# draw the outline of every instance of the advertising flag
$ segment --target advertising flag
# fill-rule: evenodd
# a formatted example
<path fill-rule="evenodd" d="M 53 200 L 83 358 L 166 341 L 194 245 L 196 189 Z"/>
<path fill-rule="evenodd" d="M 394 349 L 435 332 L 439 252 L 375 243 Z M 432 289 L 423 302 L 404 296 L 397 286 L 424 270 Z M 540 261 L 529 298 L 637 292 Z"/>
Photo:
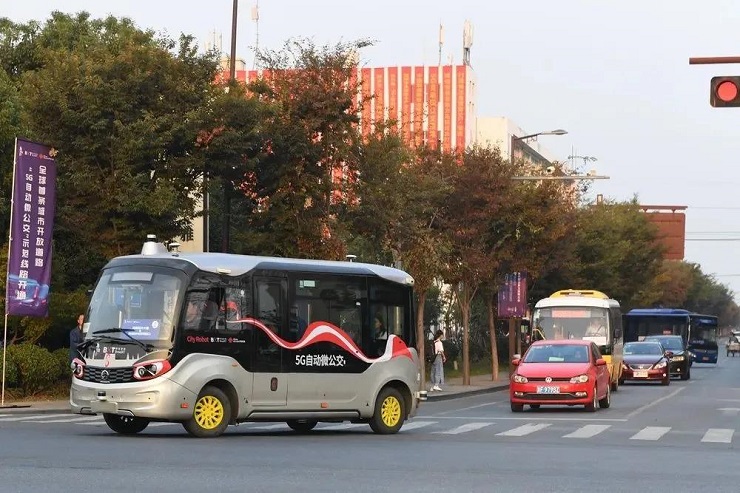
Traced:
<path fill-rule="evenodd" d="M 55 215 L 56 175 L 55 149 L 45 145 L 17 138 L 15 149 L 9 252 L 6 285 L 6 315 L 44 317 L 48 316 L 48 303 L 51 272 L 53 224 Z"/>
<path fill-rule="evenodd" d="M 503 318 L 522 317 L 526 316 L 527 310 L 527 273 L 525 271 L 506 274 L 503 285 L 499 288 L 498 295 L 498 317 Z"/>

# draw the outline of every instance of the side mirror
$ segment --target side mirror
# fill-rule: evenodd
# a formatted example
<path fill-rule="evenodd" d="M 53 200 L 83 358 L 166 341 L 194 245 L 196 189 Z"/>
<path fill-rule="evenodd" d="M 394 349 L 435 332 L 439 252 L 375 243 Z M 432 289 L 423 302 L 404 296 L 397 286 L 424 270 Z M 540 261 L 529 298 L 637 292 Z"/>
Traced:
<path fill-rule="evenodd" d="M 672 358 L 674 354 L 672 351 L 667 351 L 666 350 L 665 355 L 667 358 Z"/>
<path fill-rule="evenodd" d="M 606 361 L 602 358 L 600 358 L 596 360 L 596 366 L 604 366 L 606 365 Z"/>
<path fill-rule="evenodd" d="M 519 359 L 521 358 L 514 358 L 513 360 L 512 358 L 511 364 L 514 366 L 519 366 L 521 360 Z"/>

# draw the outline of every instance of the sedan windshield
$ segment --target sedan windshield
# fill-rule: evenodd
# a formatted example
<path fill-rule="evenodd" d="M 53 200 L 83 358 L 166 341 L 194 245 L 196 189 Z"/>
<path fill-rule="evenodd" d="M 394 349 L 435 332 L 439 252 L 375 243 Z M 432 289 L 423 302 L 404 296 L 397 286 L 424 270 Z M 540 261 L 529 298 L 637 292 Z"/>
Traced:
<path fill-rule="evenodd" d="M 531 347 L 525 356 L 524 363 L 589 363 L 588 347 L 584 345 L 578 345 L 554 344 L 552 345 L 539 345 Z"/>
<path fill-rule="evenodd" d="M 681 338 L 675 337 L 677 338 L 669 337 L 671 338 L 665 337 L 667 338 L 657 338 L 653 339 L 660 342 L 665 349 L 676 350 L 683 350 L 683 346 Z"/>
<path fill-rule="evenodd" d="M 624 355 L 663 355 L 663 349 L 660 344 L 650 343 L 646 344 L 642 343 L 629 343 L 624 345 Z"/>

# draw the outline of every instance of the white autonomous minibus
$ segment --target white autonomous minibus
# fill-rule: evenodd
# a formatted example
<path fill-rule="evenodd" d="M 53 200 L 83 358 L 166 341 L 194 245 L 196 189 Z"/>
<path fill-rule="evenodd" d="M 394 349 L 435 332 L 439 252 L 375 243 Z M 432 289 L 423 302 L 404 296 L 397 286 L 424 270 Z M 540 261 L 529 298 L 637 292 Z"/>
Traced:
<path fill-rule="evenodd" d="M 396 433 L 416 413 L 419 401 L 427 398 L 420 386 L 420 366 L 414 340 L 413 279 L 405 272 L 394 268 L 357 262 L 308 260 L 212 253 L 173 253 L 150 234 L 140 254 L 118 257 L 108 262 L 98 278 L 86 316 L 86 336 L 72 364 L 73 378 L 69 402 L 74 413 L 102 414 L 107 425 L 118 434 L 140 433 L 152 421 L 179 422 L 195 437 L 220 436 L 230 424 L 252 421 L 281 421 L 300 432 L 308 432 L 319 422 L 367 423 L 378 434 Z"/>

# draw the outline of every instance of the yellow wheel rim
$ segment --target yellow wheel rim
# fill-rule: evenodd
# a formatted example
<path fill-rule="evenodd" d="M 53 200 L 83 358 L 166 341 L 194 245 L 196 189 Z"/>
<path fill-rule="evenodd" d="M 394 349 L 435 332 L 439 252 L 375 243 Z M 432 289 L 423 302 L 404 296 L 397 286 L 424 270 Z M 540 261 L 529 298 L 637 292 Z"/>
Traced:
<path fill-rule="evenodd" d="M 200 398 L 197 402 L 194 409 L 194 417 L 197 424 L 204 429 L 210 430 L 214 429 L 220 425 L 224 417 L 224 408 L 222 402 L 214 396 L 207 395 Z"/>
<path fill-rule="evenodd" d="M 388 396 L 383 402 L 381 406 L 381 418 L 384 424 L 388 427 L 395 427 L 399 422 L 401 418 L 401 404 L 395 396 Z"/>

